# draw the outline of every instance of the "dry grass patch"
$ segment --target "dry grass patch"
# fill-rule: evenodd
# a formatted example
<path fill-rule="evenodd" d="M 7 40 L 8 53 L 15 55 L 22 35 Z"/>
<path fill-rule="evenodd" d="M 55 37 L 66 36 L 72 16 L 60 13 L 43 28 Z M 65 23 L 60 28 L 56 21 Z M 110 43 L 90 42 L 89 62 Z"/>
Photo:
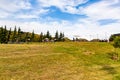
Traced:
<path fill-rule="evenodd" d="M 106 43 L 89 43 L 69 42 L 63 43 L 60 42 L 56 43 L 47 43 L 27 44 L 4 44 L 0 45 L 0 80 L 12 80 L 10 79 L 17 80 L 120 80 L 120 61 L 115 61 L 109 58 L 108 56 L 108 52 L 111 52 L 113 48 L 110 44 Z M 86 56 L 86 55 L 90 55 L 91 56 Z M 118 51 L 120 51 L 119 48 Z"/>

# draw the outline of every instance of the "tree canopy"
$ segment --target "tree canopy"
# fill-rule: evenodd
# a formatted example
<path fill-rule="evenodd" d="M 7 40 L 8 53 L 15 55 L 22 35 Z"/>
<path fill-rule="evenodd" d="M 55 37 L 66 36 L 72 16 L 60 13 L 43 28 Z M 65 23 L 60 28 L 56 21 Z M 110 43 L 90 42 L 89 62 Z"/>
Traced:
<path fill-rule="evenodd" d="M 17 27 L 15 26 L 13 31 L 12 32 L 11 27 L 8 31 L 6 26 L 5 25 L 4 27 L 0 27 L 0 43 L 13 43 L 28 42 L 41 42 L 45 41 L 46 37 L 49 41 L 53 40 L 60 41 L 64 41 L 64 33 L 60 33 L 62 32 L 58 33 L 58 31 L 56 31 L 55 36 L 56 37 L 52 37 L 49 31 L 46 32 L 46 34 L 43 34 L 43 32 L 40 32 L 40 34 L 35 34 L 34 31 L 34 29 L 32 33 L 30 32 L 26 32 L 22 31 L 20 27 L 17 29 Z"/>

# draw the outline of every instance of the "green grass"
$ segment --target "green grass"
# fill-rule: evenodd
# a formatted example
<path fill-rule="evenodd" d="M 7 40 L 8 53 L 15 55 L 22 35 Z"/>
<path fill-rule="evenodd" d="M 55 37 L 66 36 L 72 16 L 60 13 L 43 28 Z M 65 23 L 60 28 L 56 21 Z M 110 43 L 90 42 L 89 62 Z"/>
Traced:
<path fill-rule="evenodd" d="M 59 42 L 57 43 L 43 43 L 23 44 L 0 44 L 0 80 L 120 80 L 120 60 L 116 61 L 111 59 L 109 53 L 112 53 L 114 50 L 113 46 L 111 44 L 107 43 L 99 43 L 85 42 L 81 43 L 77 42 L 67 42 L 65 43 Z M 120 49 L 117 49 L 118 54 L 120 54 Z"/>

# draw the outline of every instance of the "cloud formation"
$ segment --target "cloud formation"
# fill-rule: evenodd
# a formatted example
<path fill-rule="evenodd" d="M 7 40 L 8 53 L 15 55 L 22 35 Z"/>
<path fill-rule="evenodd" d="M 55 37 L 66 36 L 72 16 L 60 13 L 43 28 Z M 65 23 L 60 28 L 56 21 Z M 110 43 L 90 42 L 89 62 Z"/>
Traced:
<path fill-rule="evenodd" d="M 74 37 L 74 35 L 78 35 L 81 37 L 89 39 L 90 39 L 92 35 L 92 38 L 97 38 L 99 35 L 99 38 L 104 39 L 107 37 L 108 38 L 111 34 L 120 32 L 120 27 L 119 29 L 120 23 L 120 0 L 102 0 L 93 2 L 90 0 L 12 0 L 12 2 L 11 4 L 11 0 L 0 0 L 0 26 L 2 26 L 6 25 L 13 28 L 15 25 L 19 27 L 20 26 L 25 31 L 31 31 L 34 29 L 36 33 L 45 32 L 48 30 L 50 30 L 51 34 L 55 33 L 56 30 L 63 32 L 65 32 L 65 35 L 70 38 Z M 63 18 L 64 19 L 60 19 L 61 16 L 57 14 L 62 14 L 71 15 L 71 17 L 78 16 L 73 20 L 65 20 L 64 17 L 66 16 L 62 16 Z M 54 18 L 49 15 L 54 14 L 52 13 L 56 14 Z M 51 8 L 54 7 L 56 8 Z"/>
<path fill-rule="evenodd" d="M 43 7 L 49 7 L 54 6 L 60 9 L 61 11 L 70 13 L 74 14 L 78 14 L 78 10 L 79 9 L 75 8 L 81 4 L 83 4 L 87 2 L 89 0 L 38 0 L 42 8 Z"/>

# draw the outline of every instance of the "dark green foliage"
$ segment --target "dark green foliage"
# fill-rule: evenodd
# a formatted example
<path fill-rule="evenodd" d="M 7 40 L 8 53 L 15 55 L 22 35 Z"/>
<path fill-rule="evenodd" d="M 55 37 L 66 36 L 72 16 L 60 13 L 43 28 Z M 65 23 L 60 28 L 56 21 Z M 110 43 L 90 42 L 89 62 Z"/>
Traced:
<path fill-rule="evenodd" d="M 25 34 L 25 38 L 24 42 L 30 42 L 30 37 L 28 32 L 26 33 Z"/>
<path fill-rule="evenodd" d="M 0 43 L 3 43 L 3 37 L 4 39 L 3 31 L 3 27 L 1 27 L 0 30 Z"/>
<path fill-rule="evenodd" d="M 62 33 L 60 33 L 59 40 L 60 41 L 62 41 L 62 37 L 63 37 Z"/>
<path fill-rule="evenodd" d="M 116 48 L 120 48 L 120 37 L 116 37 L 114 40 L 113 46 Z"/>
<path fill-rule="evenodd" d="M 120 33 L 116 34 L 114 34 L 110 36 L 109 41 L 115 41 L 113 40 L 117 37 L 120 37 Z"/>
<path fill-rule="evenodd" d="M 117 48 L 120 48 L 120 37 L 118 36 L 117 35 L 114 39 L 114 41 L 113 45 L 115 49 L 114 55 L 112 55 L 112 59 L 115 60 L 119 60 L 118 51 L 117 53 Z"/>
<path fill-rule="evenodd" d="M 62 41 L 65 41 L 65 37 L 64 39 L 65 36 L 63 32 L 62 37 Z"/>
<path fill-rule="evenodd" d="M 50 38 L 50 34 L 49 31 L 47 31 L 46 38 Z"/>
<path fill-rule="evenodd" d="M 11 29 L 10 27 L 10 30 L 8 32 L 7 43 L 10 41 Z"/>
<path fill-rule="evenodd" d="M 21 42 L 21 30 L 19 26 L 17 38 L 17 42 Z"/>
<path fill-rule="evenodd" d="M 56 31 L 55 36 L 55 40 L 58 41 L 65 41 L 64 37 L 64 33 L 59 32 L 61 33 L 59 35 L 58 31 Z"/>
<path fill-rule="evenodd" d="M 29 42 L 41 42 L 46 41 L 47 38 L 47 41 L 55 41 L 53 40 L 58 41 L 64 41 L 65 40 L 64 37 L 64 33 L 60 33 L 60 36 L 57 30 L 55 34 L 55 37 L 53 37 L 51 36 L 49 31 L 48 30 L 46 34 L 43 34 L 42 31 L 40 35 L 34 33 L 34 29 L 32 33 L 27 32 L 23 32 L 20 28 L 19 26 L 18 30 L 15 25 L 14 31 L 11 31 L 11 27 L 8 31 L 5 25 L 5 27 L 4 27 L 0 27 L 0 43 L 5 43 L 3 44 L 8 43 L 14 43 Z"/>
<path fill-rule="evenodd" d="M 60 31 L 59 40 L 60 41 L 64 41 L 64 33 L 61 33 Z"/>
<path fill-rule="evenodd" d="M 8 32 L 6 28 L 6 27 L 5 25 L 3 32 L 3 43 L 7 43 L 7 32 Z"/>
<path fill-rule="evenodd" d="M 34 36 L 35 38 L 34 29 L 31 36 L 31 42 L 34 42 Z"/>
<path fill-rule="evenodd" d="M 39 42 L 42 42 L 43 40 L 43 34 L 42 31 L 39 37 Z"/>
<path fill-rule="evenodd" d="M 12 42 L 16 42 L 17 34 L 17 30 L 15 25 L 14 31 L 12 37 Z"/>
<path fill-rule="evenodd" d="M 55 36 L 56 41 L 58 41 L 59 37 L 58 31 L 56 31 Z"/>
<path fill-rule="evenodd" d="M 0 43 L 7 43 L 7 36 L 8 32 L 6 28 L 6 25 L 3 29 L 3 27 L 0 27 Z"/>

